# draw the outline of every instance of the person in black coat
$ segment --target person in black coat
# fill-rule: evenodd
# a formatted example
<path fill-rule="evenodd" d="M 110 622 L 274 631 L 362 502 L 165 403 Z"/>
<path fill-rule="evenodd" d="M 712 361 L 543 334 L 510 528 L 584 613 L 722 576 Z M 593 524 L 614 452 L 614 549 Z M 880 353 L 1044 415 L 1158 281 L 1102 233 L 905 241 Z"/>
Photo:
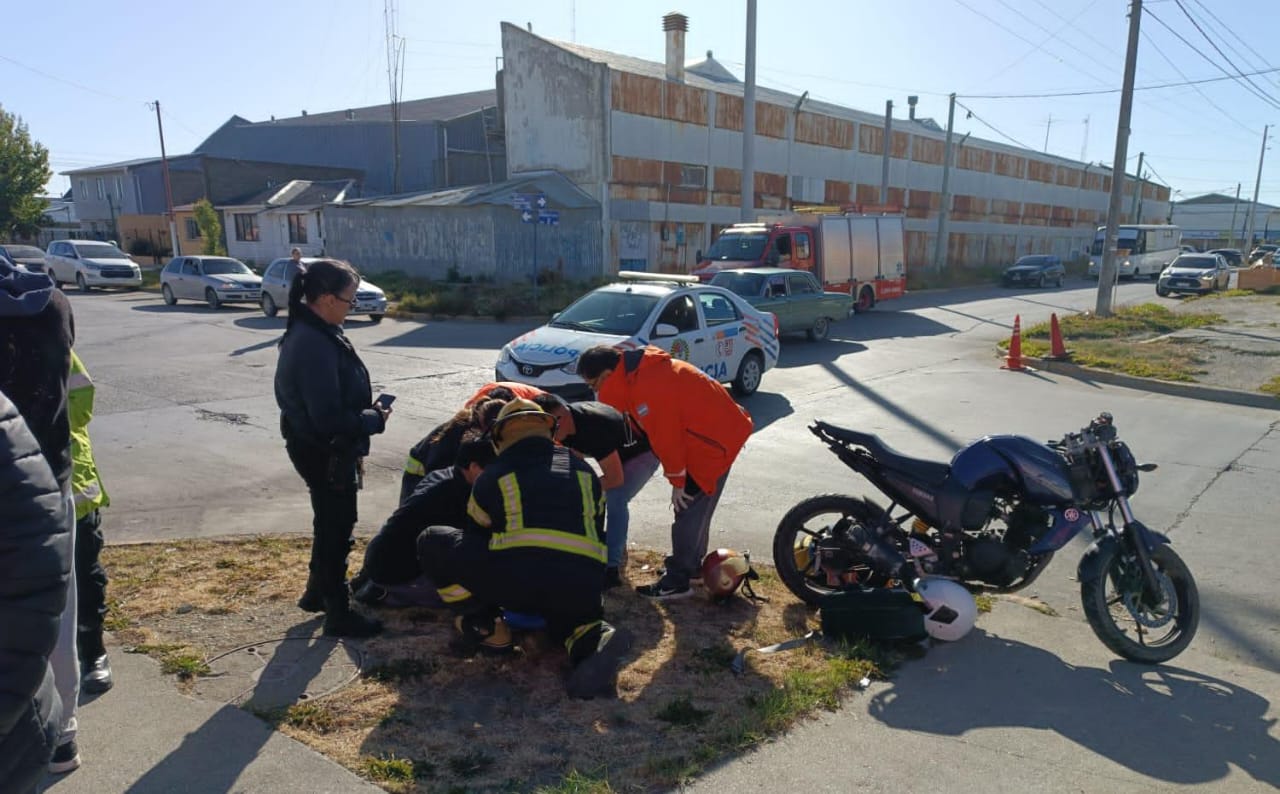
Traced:
<path fill-rule="evenodd" d="M 281 341 L 274 391 L 281 411 L 281 429 L 289 459 L 308 487 L 313 513 L 313 542 L 307 588 L 298 606 L 307 611 L 325 611 L 324 633 L 332 636 L 368 637 L 381 631 L 381 623 L 351 610 L 346 580 L 347 557 L 357 516 L 357 492 L 362 484 L 363 458 L 368 454 L 370 436 L 382 432 L 391 409 L 374 404 L 368 372 L 341 327 L 354 301 L 360 277 L 349 264 L 335 260 L 318 260 L 297 273 L 290 287 L 288 325 Z"/>
<path fill-rule="evenodd" d="M 24 793 L 34 791 L 46 773 L 61 732 L 64 710 L 55 685 L 50 663 L 67 597 L 72 561 L 72 536 L 67 530 L 68 503 L 38 443 L 11 400 L 0 391 L 0 517 L 0 644 L 0 790 Z"/>

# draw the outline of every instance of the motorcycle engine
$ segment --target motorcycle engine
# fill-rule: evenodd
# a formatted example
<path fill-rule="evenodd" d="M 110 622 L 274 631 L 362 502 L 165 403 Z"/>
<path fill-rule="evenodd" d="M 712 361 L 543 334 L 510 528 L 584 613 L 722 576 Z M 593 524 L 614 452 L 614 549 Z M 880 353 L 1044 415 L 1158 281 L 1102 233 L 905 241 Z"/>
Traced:
<path fill-rule="evenodd" d="M 1024 575 L 1031 567 L 1032 561 L 1026 550 L 1050 527 L 1050 515 L 1040 506 L 1018 502 L 1010 507 L 1005 515 L 1006 528 L 1002 536 L 992 533 L 970 538 L 965 542 L 964 561 L 968 576 L 1001 587 L 1008 586 Z"/>

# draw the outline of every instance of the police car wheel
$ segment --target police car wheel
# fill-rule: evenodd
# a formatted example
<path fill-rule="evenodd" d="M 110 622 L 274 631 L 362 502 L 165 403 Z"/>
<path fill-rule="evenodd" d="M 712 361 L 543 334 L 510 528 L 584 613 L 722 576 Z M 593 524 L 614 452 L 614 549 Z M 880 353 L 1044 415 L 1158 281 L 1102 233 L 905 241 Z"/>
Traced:
<path fill-rule="evenodd" d="M 751 395 L 759 388 L 764 370 L 762 357 L 759 351 L 753 350 L 745 356 L 740 364 L 737 375 L 732 385 L 733 391 L 739 396 L 745 397 Z"/>

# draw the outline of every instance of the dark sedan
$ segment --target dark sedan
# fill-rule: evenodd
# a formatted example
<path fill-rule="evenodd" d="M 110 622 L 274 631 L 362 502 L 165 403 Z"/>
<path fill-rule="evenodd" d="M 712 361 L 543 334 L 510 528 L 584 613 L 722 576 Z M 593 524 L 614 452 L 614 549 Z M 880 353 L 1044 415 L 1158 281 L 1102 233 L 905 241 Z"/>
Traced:
<path fill-rule="evenodd" d="M 1050 285 L 1061 288 L 1065 279 L 1065 268 L 1059 256 L 1051 255 L 1028 255 L 1019 258 L 1014 264 L 1005 270 L 1002 276 L 1002 285 L 1008 287 L 1028 286 L 1043 287 Z"/>
<path fill-rule="evenodd" d="M 1213 249 L 1207 253 L 1221 255 L 1230 267 L 1245 267 L 1246 265 L 1243 253 L 1237 249 Z"/>
<path fill-rule="evenodd" d="M 17 266 L 34 273 L 44 273 L 44 251 L 34 246 L 17 244 L 0 244 L 0 256 Z"/>

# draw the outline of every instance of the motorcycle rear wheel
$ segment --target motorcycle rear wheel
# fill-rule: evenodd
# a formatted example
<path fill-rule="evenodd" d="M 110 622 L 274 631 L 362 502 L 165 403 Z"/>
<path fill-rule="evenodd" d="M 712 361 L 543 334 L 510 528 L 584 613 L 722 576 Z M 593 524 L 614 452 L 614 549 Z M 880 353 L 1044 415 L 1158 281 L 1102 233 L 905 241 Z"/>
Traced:
<path fill-rule="evenodd" d="M 869 525 L 880 521 L 881 510 L 861 499 L 837 494 L 827 494 L 809 498 L 792 507 L 781 520 L 775 532 L 773 544 L 774 563 L 779 576 L 790 591 L 810 606 L 819 606 L 824 597 L 845 588 L 831 586 L 822 572 L 812 573 L 814 547 L 818 540 L 831 537 L 833 528 L 843 518 Z"/>
<path fill-rule="evenodd" d="M 1145 604 L 1142 594 L 1142 576 L 1136 559 L 1120 546 L 1116 545 L 1102 552 L 1105 556 L 1101 563 L 1104 573 L 1093 580 L 1082 584 L 1081 596 L 1083 609 L 1093 631 L 1105 646 L 1125 659 L 1142 664 L 1158 664 L 1174 658 L 1188 646 L 1197 631 L 1200 609 L 1198 591 L 1192 575 L 1180 557 L 1167 545 L 1159 545 L 1151 551 L 1152 564 L 1166 595 L 1161 604 Z"/>

